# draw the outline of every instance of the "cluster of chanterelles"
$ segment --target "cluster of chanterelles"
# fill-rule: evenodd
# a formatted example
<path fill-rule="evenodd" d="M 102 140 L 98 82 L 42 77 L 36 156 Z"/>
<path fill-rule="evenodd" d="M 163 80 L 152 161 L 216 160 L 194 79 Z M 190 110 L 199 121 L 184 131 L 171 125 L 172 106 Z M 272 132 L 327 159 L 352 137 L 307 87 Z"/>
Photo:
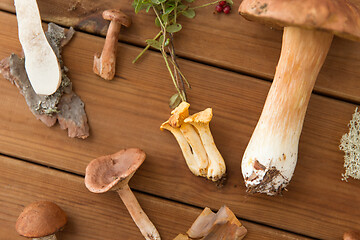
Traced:
<path fill-rule="evenodd" d="M 215 144 L 209 127 L 209 123 L 213 116 L 211 107 L 190 116 L 189 115 L 189 110 L 190 104 L 186 102 L 182 102 L 179 106 L 172 111 L 169 119 L 161 125 L 160 130 L 167 129 L 174 135 L 180 146 L 187 164 L 192 173 L 198 176 L 205 177 L 213 181 L 218 181 L 223 177 L 226 171 L 225 163 Z"/>

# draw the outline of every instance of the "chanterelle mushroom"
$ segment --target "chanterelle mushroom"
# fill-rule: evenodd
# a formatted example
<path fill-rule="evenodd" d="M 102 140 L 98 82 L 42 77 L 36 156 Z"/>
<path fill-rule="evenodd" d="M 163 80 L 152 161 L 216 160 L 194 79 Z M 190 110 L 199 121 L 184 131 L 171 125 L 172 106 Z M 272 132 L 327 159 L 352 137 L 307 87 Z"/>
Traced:
<path fill-rule="evenodd" d="M 89 191 L 96 193 L 103 193 L 111 190 L 117 192 L 124 203 L 134 221 L 140 230 L 145 239 L 150 240 L 161 240 L 160 236 L 156 228 L 144 212 L 138 202 L 128 185 L 129 181 L 136 171 L 141 165 L 145 159 L 146 155 L 143 151 L 137 148 L 128 148 L 120 151 L 114 154 L 100 157 L 90 162 L 86 169 L 85 184 Z"/>
<path fill-rule="evenodd" d="M 34 202 L 27 206 L 19 216 L 16 223 L 16 231 L 22 236 L 39 240 L 57 240 L 55 233 L 63 229 L 67 222 L 67 216 L 59 206 L 54 203 L 47 201 L 41 201 L 39 202 Z"/>
<path fill-rule="evenodd" d="M 221 155 L 215 144 L 210 130 L 209 123 L 211 120 L 213 115 L 211 107 L 207 109 L 198 113 L 192 115 L 184 120 L 184 123 L 189 123 L 195 127 L 200 137 L 208 157 L 209 163 L 207 173 L 207 178 L 213 181 L 217 181 L 223 177 L 226 171 L 226 168 L 224 160 Z"/>
<path fill-rule="evenodd" d="M 330 47 L 334 34 L 343 37 L 353 40 L 360 40 L 360 12 L 353 4 L 345 0 L 292 0 L 245 0 L 240 4 L 239 13 L 249 20 L 254 20 L 274 26 L 284 27 L 283 42 L 280 58 L 276 70 L 273 83 L 268 94 L 262 113 L 242 159 L 242 171 L 248 191 L 264 193 L 274 196 L 287 186 L 292 177 L 297 161 L 299 139 L 301 132 L 306 111 L 314 84 Z"/>
<path fill-rule="evenodd" d="M 61 81 L 61 72 L 59 63 L 55 54 L 48 42 L 42 28 L 40 15 L 36 0 L 15 0 L 16 14 L 17 15 L 19 39 L 23 49 L 25 57 L 25 67 L 30 82 L 35 92 L 42 95 L 52 95 L 58 88 Z"/>

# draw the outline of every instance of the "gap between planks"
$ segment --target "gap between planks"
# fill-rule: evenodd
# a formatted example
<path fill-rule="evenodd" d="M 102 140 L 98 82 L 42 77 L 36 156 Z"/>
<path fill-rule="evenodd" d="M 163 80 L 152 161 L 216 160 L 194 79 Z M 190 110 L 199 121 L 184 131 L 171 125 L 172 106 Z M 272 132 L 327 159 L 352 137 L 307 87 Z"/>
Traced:
<path fill-rule="evenodd" d="M 0 239 L 8 240 L 21 239 L 15 232 L 14 227 L 17 216 L 26 205 L 33 201 L 46 200 L 54 201 L 64 209 L 68 216 L 69 221 L 64 231 L 59 233 L 60 239 L 105 239 L 111 239 L 121 237 L 121 239 L 143 239 L 120 200 L 115 193 L 94 194 L 87 191 L 84 186 L 82 176 L 56 169 L 50 169 L 45 166 L 15 158 L 0 155 L 0 162 L 5 173 L 0 176 L 0 182 L 4 183 L 1 188 L 0 200 L 4 203 L 0 206 Z M 202 210 L 198 207 L 180 203 L 145 193 L 134 191 L 139 200 L 143 205 L 145 211 L 157 226 L 164 240 L 173 238 L 179 233 L 184 233 Z M 300 239 L 312 239 L 303 236 L 240 219 L 243 224 L 248 228 L 249 233 L 245 239 Z M 100 228 L 105 224 L 108 232 Z M 32 184 L 23 187 L 30 179 Z M 12 180 L 12 176 L 22 176 Z M 91 207 L 91 214 L 87 214 Z M 28 196 L 22 199 L 21 195 Z M 31 195 L 26 191 L 31 191 Z M 47 180 L 51 177 L 52 181 Z M 120 224 L 121 228 L 117 229 Z M 125 229 L 124 233 L 121 229 Z M 53 188 L 58 188 L 58 191 Z"/>

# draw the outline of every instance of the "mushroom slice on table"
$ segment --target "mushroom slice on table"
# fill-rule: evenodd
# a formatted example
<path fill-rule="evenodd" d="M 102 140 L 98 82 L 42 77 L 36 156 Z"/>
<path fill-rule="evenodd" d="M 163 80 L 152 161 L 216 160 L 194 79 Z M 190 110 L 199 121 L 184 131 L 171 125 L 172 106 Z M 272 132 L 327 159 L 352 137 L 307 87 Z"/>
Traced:
<path fill-rule="evenodd" d="M 55 240 L 57 239 L 55 234 L 59 231 L 63 229 L 67 222 L 67 217 L 63 210 L 59 206 L 54 203 L 47 201 L 40 201 L 38 202 L 34 202 L 27 206 L 19 216 L 16 223 L 16 231 L 22 236 L 39 240 Z"/>
<path fill-rule="evenodd" d="M 184 119 L 189 116 L 189 110 L 190 104 L 186 102 L 182 102 L 178 107 L 174 109 L 171 113 L 172 114 L 168 120 L 162 124 L 160 128 L 161 130 L 165 129 L 171 132 L 177 140 L 180 147 L 183 153 L 186 162 L 193 175 L 207 177 L 208 158 L 206 152 L 202 143 L 200 137 L 193 126 L 188 123 L 184 123 Z"/>
<path fill-rule="evenodd" d="M 25 68 L 30 82 L 36 94 L 45 95 L 51 95 L 57 90 L 61 82 L 61 69 L 57 58 L 53 50 L 49 44 L 42 28 L 40 15 L 36 0 L 15 0 L 15 4 L 18 26 L 19 39 L 23 49 L 25 57 Z"/>
<path fill-rule="evenodd" d="M 105 41 L 101 55 L 97 52 L 94 57 L 93 69 L 94 73 L 106 80 L 111 80 L 115 77 L 116 63 L 116 57 L 118 42 L 119 34 L 122 26 L 129 27 L 131 24 L 131 18 L 129 17 L 121 11 L 117 9 L 112 9 L 103 11 L 102 17 L 106 20 L 111 21 L 108 29 Z"/>
<path fill-rule="evenodd" d="M 226 240 L 240 240 L 244 238 L 247 233 L 247 229 L 242 225 L 233 213 L 227 206 L 222 206 L 216 214 L 212 212 L 209 208 L 205 208 L 192 225 L 186 234 L 180 234 L 173 240 L 190 240 L 194 239 L 209 240 L 217 240 L 221 239 Z"/>
<path fill-rule="evenodd" d="M 212 135 L 210 129 L 209 124 L 213 115 L 211 107 L 205 110 L 197 113 L 185 119 L 184 122 L 192 125 L 197 131 L 201 139 L 201 141 L 208 157 L 209 163 L 207 173 L 207 178 L 213 181 L 217 181 L 221 179 L 224 175 L 226 171 L 225 163 L 223 158 L 216 146 Z"/>
<path fill-rule="evenodd" d="M 128 210 L 132 218 L 146 240 L 161 240 L 160 236 L 157 230 L 146 214 L 144 212 L 128 185 L 129 181 L 136 171 L 141 165 L 145 159 L 146 155 L 141 149 L 135 148 L 128 148 L 120 151 L 114 154 L 100 157 L 91 161 L 86 168 L 85 184 L 89 191 L 96 193 L 104 193 L 110 190 L 117 192 Z"/>
<path fill-rule="evenodd" d="M 294 172 L 297 160 L 299 139 L 302 129 L 304 119 L 310 97 L 319 72 L 324 62 L 331 44 L 334 34 L 352 40 L 360 40 L 360 11 L 347 0 L 296 0 L 292 1 L 284 0 L 245 0 L 240 4 L 239 13 L 247 19 L 261 22 L 274 27 L 284 27 L 283 42 L 280 57 L 272 85 L 270 89 L 259 120 L 244 154 L 241 166 L 244 179 L 249 192 L 257 192 L 272 195 L 280 193 L 289 183 Z"/>

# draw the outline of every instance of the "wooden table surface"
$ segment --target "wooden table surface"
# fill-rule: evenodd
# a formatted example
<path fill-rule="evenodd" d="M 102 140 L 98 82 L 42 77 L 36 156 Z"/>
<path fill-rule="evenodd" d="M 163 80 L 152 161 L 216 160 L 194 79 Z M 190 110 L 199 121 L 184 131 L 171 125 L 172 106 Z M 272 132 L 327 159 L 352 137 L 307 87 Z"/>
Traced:
<path fill-rule="evenodd" d="M 211 126 L 215 141 L 226 162 L 228 173 L 228 182 L 222 189 L 218 189 L 214 184 L 191 174 L 186 165 L 178 145 L 170 133 L 160 131 L 159 126 L 169 115 L 168 99 L 175 92 L 160 54 L 156 51 L 150 51 L 136 64 L 130 63 L 144 46 L 144 40 L 154 37 L 158 30 L 153 26 L 154 16 L 142 12 L 136 15 L 131 7 L 131 1 L 55 0 L 37 0 L 44 22 L 52 21 L 63 26 L 75 26 L 78 31 L 62 54 L 76 93 L 84 100 L 92 135 L 86 140 L 68 138 L 66 133 L 57 126 L 48 128 L 34 118 L 16 87 L 0 76 L 0 240 L 21 239 L 14 230 L 15 221 L 25 205 L 37 200 L 52 200 L 62 207 L 69 216 L 69 224 L 59 235 L 59 240 L 72 239 L 143 239 L 121 201 L 115 193 L 93 194 L 86 189 L 83 180 L 86 166 L 92 159 L 128 147 L 140 147 L 147 153 L 147 158 L 130 183 L 144 210 L 157 227 L 163 239 L 172 239 L 179 233 L 184 233 L 206 205 L 216 211 L 225 203 L 237 216 L 249 231 L 246 239 L 341 239 L 343 232 L 349 229 L 360 229 L 360 181 L 350 180 L 346 183 L 340 180 L 343 170 L 343 153 L 337 149 L 341 136 L 348 131 L 347 125 L 356 106 L 360 101 L 360 44 L 335 37 L 327 59 L 321 71 L 310 101 L 300 141 L 298 162 L 292 182 L 283 196 L 272 197 L 246 193 L 240 169 L 241 158 L 257 121 L 270 86 L 280 52 L 282 32 L 243 19 L 237 12 L 240 1 L 235 1 L 231 15 L 213 14 L 213 7 L 200 9 L 195 19 L 181 19 L 183 30 L 175 36 L 175 44 L 182 70 L 192 84 L 192 90 L 188 91 L 191 114 L 211 106 L 215 114 Z M 116 76 L 112 82 L 103 81 L 92 72 L 93 53 L 102 49 L 107 22 L 101 20 L 100 13 L 106 8 L 120 8 L 133 18 L 133 26 L 122 31 L 119 43 Z M 17 36 L 17 24 L 12 0 L 1 0 L 0 5 L 0 59 L 22 51 Z"/>

